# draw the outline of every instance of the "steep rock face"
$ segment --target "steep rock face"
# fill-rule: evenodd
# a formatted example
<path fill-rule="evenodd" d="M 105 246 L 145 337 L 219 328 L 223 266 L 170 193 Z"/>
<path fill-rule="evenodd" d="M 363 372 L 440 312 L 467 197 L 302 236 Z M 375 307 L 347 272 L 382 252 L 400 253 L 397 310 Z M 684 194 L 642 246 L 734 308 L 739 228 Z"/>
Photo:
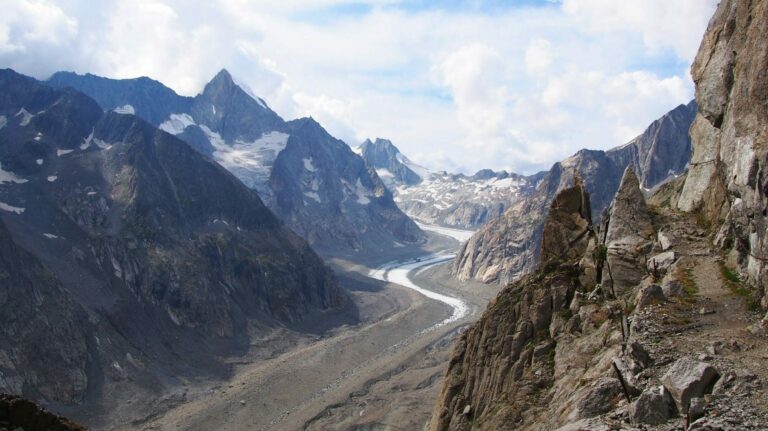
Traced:
<path fill-rule="evenodd" d="M 497 218 L 513 203 L 532 192 L 536 183 L 540 180 L 543 174 L 527 177 L 504 171 L 496 172 L 488 169 L 482 170 L 471 176 L 441 172 L 433 172 L 415 164 L 402 154 L 389 140 L 377 139 L 373 142 L 367 140 L 357 149 L 369 167 L 375 168 L 378 175 L 394 196 L 394 200 L 403 211 L 415 220 L 427 224 L 474 230 L 491 220 Z"/>
<path fill-rule="evenodd" d="M 646 274 L 646 257 L 651 251 L 655 232 L 653 227 L 651 214 L 644 200 L 637 177 L 630 167 L 625 172 L 620 186 L 603 222 L 604 228 L 604 236 L 602 240 L 606 248 L 606 264 L 603 269 L 603 285 L 617 293 L 637 285 Z"/>
<path fill-rule="evenodd" d="M 766 257 L 768 253 L 768 237 L 766 233 L 766 214 L 768 210 L 768 176 L 765 168 L 768 164 L 768 47 L 765 36 L 768 31 L 768 2 L 761 0 L 747 2 L 728 0 L 721 2 L 710 23 L 692 68 L 699 108 L 691 133 L 693 144 L 693 163 L 677 205 L 684 211 L 700 211 L 718 230 L 716 242 L 723 247 L 731 250 L 730 261 L 741 268 L 751 283 L 764 291 L 766 283 Z M 768 303 L 767 297 L 763 302 L 765 307 Z"/>
<path fill-rule="evenodd" d="M 396 242 L 419 242 L 425 237 L 417 226 L 396 207 L 391 194 L 380 189 L 381 181 L 374 170 L 366 169 L 361 159 L 342 142 L 332 137 L 311 118 L 286 122 L 245 86 L 237 82 L 226 70 L 222 70 L 205 87 L 202 93 L 193 98 L 181 97 L 159 83 L 143 78 L 119 81 L 87 75 L 57 73 L 50 81 L 57 86 L 71 86 L 95 98 L 103 108 L 125 112 L 124 105 L 130 105 L 135 114 L 185 141 L 200 153 L 214 160 L 231 172 L 247 186 L 257 191 L 265 204 L 292 228 L 320 250 L 342 252 L 364 249 L 372 251 L 386 248 Z M 160 92 L 157 101 L 171 100 L 165 107 L 153 105 L 152 96 Z"/>
<path fill-rule="evenodd" d="M 2 329 L 0 336 L 0 388 L 4 391 L 20 394 L 24 392 L 26 385 L 33 386 L 44 398 L 66 402 L 78 402 L 83 400 L 88 384 L 88 344 L 92 331 L 85 312 L 64 289 L 58 279 L 35 258 L 16 244 L 4 224 L 0 220 L 0 276 L 3 286 L 0 290 L 0 307 L 4 310 L 0 318 Z"/>
<path fill-rule="evenodd" d="M 612 368 L 632 364 L 638 371 L 651 362 L 640 346 L 627 346 L 627 335 L 620 330 L 623 321 L 622 304 L 633 297 L 642 280 L 614 295 L 600 271 L 607 259 L 597 251 L 608 247 L 602 238 L 611 238 L 613 246 L 627 238 L 634 239 L 638 234 L 627 224 L 637 217 L 636 212 L 647 213 L 637 178 L 628 167 L 619 191 L 611 206 L 610 217 L 606 217 L 601 231 L 595 231 L 591 223 L 590 197 L 581 179 L 576 176 L 572 187 L 561 190 L 552 202 L 542 231 L 541 262 L 536 271 L 523 276 L 502 290 L 480 319 L 457 340 L 446 374 L 444 385 L 430 423 L 431 430 L 497 430 L 554 429 L 567 424 L 581 423 L 620 407 L 625 391 L 634 389 L 618 379 Z M 644 257 L 638 252 L 638 261 L 621 261 L 622 270 L 632 274 L 645 272 Z M 571 429 L 590 429 L 577 426 Z"/>
<path fill-rule="evenodd" d="M 536 272 L 526 275 L 506 287 L 490 305 L 481 318 L 457 340 L 446 374 L 446 379 L 430 424 L 431 430 L 505 429 L 522 429 L 535 423 L 544 414 L 554 423 L 574 420 L 599 414 L 604 405 L 594 401 L 601 397 L 610 399 L 620 390 L 616 379 L 606 379 L 581 391 L 574 391 L 574 380 L 587 377 L 596 378 L 609 366 L 605 360 L 608 355 L 616 352 L 617 344 L 612 338 L 613 331 L 599 308 L 594 306 L 571 311 L 578 295 L 593 288 L 595 284 L 581 285 L 579 262 L 589 251 L 595 239 L 590 220 L 589 195 L 578 178 L 574 186 L 562 190 L 553 201 L 543 231 L 542 256 L 546 258 Z M 592 355 L 605 347 L 604 340 L 608 340 L 608 348 L 603 353 Z M 555 402 L 571 399 L 567 407 Z M 579 375 L 570 374 L 573 368 L 583 370 Z M 577 347 L 581 354 L 569 355 Z"/>
<path fill-rule="evenodd" d="M 342 305 L 345 299 L 330 271 L 304 240 L 285 227 L 264 205 L 258 195 L 217 164 L 210 161 L 173 136 L 155 128 L 136 116 L 103 111 L 92 99 L 72 90 L 58 91 L 9 70 L 0 71 L 0 115 L 10 119 L 0 131 L 0 220 L 8 229 L 0 228 L 0 268 L 6 281 L 0 289 L 0 302 L 15 310 L 3 314 L 0 332 L 0 389 L 77 411 L 76 403 L 99 404 L 101 412 L 118 407 L 138 389 L 155 395 L 179 375 L 220 373 L 224 368 L 217 358 L 244 349 L 255 326 L 284 325 Z"/>
<path fill-rule="evenodd" d="M 647 190 L 658 186 L 668 179 L 681 175 L 686 170 L 690 157 L 690 141 L 687 135 L 696 107 L 695 101 L 685 105 L 681 105 L 650 125 L 645 132 L 625 145 L 608 151 L 582 150 L 566 160 L 556 163 L 537 185 L 536 189 L 523 199 L 511 205 L 502 216 L 483 226 L 459 251 L 453 265 L 453 273 L 461 280 L 476 279 L 486 282 L 496 282 L 505 283 L 533 270 L 539 261 L 541 234 L 549 205 L 558 191 L 572 185 L 574 172 L 580 176 L 591 196 L 592 219 L 597 222 L 617 191 L 626 167 L 632 167 L 639 177 L 639 183 Z"/>

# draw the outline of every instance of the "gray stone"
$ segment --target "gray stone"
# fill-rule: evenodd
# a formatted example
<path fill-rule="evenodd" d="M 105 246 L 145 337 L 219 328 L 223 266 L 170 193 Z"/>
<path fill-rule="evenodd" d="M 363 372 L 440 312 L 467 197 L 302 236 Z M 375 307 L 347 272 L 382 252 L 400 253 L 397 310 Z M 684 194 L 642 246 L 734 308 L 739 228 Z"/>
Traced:
<path fill-rule="evenodd" d="M 688 412 L 688 416 L 690 421 L 694 421 L 704 416 L 706 407 L 706 402 L 703 398 L 699 397 L 695 397 L 691 399 Z"/>
<path fill-rule="evenodd" d="M 627 350 L 628 355 L 635 363 L 639 365 L 640 369 L 644 369 L 647 368 L 653 364 L 653 360 L 648 352 L 639 342 L 635 341 L 630 343 Z"/>
<path fill-rule="evenodd" d="M 658 425 L 664 423 L 674 416 L 674 402 L 669 393 L 663 386 L 647 388 L 641 394 L 630 406 L 629 413 L 630 420 L 633 424 L 640 425 L 638 424 Z"/>
<path fill-rule="evenodd" d="M 657 240 L 662 250 L 663 251 L 667 251 L 672 245 L 672 238 L 670 234 L 666 232 L 662 231 L 659 231 L 657 235 Z"/>
<path fill-rule="evenodd" d="M 656 305 L 665 302 L 665 299 L 663 291 L 661 287 L 655 284 L 650 284 L 652 285 L 645 286 L 640 289 L 636 297 L 635 304 L 636 308 L 639 309 L 651 305 Z"/>
<path fill-rule="evenodd" d="M 663 281 L 661 286 L 662 288 L 663 294 L 667 297 L 683 296 L 684 292 L 685 293 L 682 285 L 677 279 L 668 278 Z"/>
<path fill-rule="evenodd" d="M 694 360 L 688 357 L 683 357 L 674 363 L 661 379 L 662 384 L 670 393 L 676 404 L 679 411 L 687 413 L 691 398 L 701 397 L 707 393 L 711 393 L 712 387 L 720 376 L 719 372 L 711 365 L 707 363 Z"/>
<path fill-rule="evenodd" d="M 651 251 L 654 234 L 650 212 L 640 189 L 639 181 L 632 168 L 627 168 L 625 172 L 620 186 L 611 205 L 606 222 L 605 246 L 607 247 L 606 264 L 603 269 L 602 281 L 606 282 L 610 281 L 613 290 L 617 295 L 625 289 L 636 286 L 645 276 L 647 272 L 644 264 L 645 256 Z"/>
<path fill-rule="evenodd" d="M 581 391 L 577 397 L 576 403 L 580 418 L 591 418 L 610 411 L 615 407 L 615 403 L 623 396 L 623 390 L 618 379 L 603 377 L 594 382 L 591 386 Z"/>
<path fill-rule="evenodd" d="M 655 276 L 660 276 L 664 275 L 676 260 L 676 255 L 674 251 L 667 251 L 656 255 L 650 258 L 647 263 L 647 268 L 649 273 Z"/>

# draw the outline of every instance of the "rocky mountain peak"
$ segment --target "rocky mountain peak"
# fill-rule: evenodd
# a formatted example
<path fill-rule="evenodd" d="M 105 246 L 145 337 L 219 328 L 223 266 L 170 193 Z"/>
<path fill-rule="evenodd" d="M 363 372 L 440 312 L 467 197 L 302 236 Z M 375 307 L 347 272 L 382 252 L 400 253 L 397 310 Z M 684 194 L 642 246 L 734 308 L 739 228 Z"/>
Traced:
<path fill-rule="evenodd" d="M 573 187 L 561 190 L 552 203 L 543 229 L 541 251 L 541 261 L 543 266 L 564 264 L 578 260 L 584 254 L 591 236 L 592 223 L 589 196 L 581 179 L 576 175 Z"/>
<path fill-rule="evenodd" d="M 361 156 L 367 165 L 377 170 L 380 178 L 391 188 L 401 185 L 413 185 L 421 183 L 429 175 L 426 170 L 412 163 L 408 158 L 404 156 L 396 146 L 389 139 L 376 138 L 374 142 L 368 139 L 359 147 Z"/>

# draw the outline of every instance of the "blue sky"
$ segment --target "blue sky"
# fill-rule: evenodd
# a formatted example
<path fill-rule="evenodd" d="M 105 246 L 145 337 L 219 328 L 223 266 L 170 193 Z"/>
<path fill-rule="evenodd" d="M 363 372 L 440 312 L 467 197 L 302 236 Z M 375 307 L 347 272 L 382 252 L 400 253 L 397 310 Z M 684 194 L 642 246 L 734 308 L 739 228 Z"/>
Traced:
<path fill-rule="evenodd" d="M 609 148 L 628 141 L 659 116 L 694 96 L 688 70 L 717 0 L 637 0 L 487 1 L 309 0 L 277 1 L 219 0 L 208 1 L 178 0 L 13 0 L 0 17 L 0 64 L 43 79 L 58 69 L 122 78 L 150 75 L 183 94 L 196 94 L 220 68 L 228 68 L 287 119 L 311 115 L 337 136 L 354 146 L 368 137 L 390 137 L 408 156 L 431 169 L 470 172 L 483 168 L 506 169 L 527 174 L 542 169 L 582 148 Z"/>

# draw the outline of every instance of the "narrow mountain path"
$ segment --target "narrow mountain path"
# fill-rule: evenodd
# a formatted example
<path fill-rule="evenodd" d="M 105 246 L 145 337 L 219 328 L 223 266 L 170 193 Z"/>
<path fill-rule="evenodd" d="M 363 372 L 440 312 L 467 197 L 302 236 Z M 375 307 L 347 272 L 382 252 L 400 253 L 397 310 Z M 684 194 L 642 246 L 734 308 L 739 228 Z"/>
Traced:
<path fill-rule="evenodd" d="M 768 416 L 768 338 L 750 333 L 750 327 L 762 316 L 750 308 L 745 287 L 729 269 L 720 251 L 713 246 L 705 228 L 698 225 L 695 216 L 657 208 L 663 231 L 673 238 L 671 249 L 679 256 L 673 270 L 684 291 L 680 297 L 669 298 L 667 303 L 647 308 L 638 312 L 643 328 L 642 343 L 648 346 L 657 365 L 657 378 L 661 376 L 668 365 L 685 355 L 711 363 L 724 374 L 720 378 L 748 388 L 749 396 L 744 398 L 737 396 L 729 400 L 729 405 L 713 405 L 711 410 L 725 412 L 724 416 L 755 418 Z M 755 429 L 745 425 L 744 429 Z"/>

